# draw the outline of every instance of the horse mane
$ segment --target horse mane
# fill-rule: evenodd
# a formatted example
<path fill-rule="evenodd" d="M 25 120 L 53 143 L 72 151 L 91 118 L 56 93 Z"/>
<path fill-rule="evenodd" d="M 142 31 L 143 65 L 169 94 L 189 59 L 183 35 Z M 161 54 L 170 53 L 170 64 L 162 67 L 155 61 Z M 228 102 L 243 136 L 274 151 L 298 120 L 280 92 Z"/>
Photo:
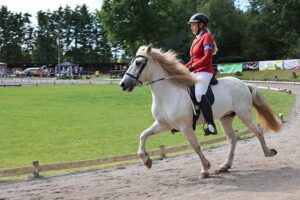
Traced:
<path fill-rule="evenodd" d="M 177 57 L 177 55 L 174 51 L 170 50 L 166 52 L 161 49 L 153 48 L 151 46 L 151 50 L 149 53 L 146 46 L 141 46 L 138 52 L 141 51 L 152 57 L 152 59 L 160 64 L 162 68 L 166 70 L 167 72 L 171 74 L 170 78 L 167 78 L 173 80 L 179 84 L 184 85 L 191 85 L 202 81 L 202 80 L 193 76 Z"/>

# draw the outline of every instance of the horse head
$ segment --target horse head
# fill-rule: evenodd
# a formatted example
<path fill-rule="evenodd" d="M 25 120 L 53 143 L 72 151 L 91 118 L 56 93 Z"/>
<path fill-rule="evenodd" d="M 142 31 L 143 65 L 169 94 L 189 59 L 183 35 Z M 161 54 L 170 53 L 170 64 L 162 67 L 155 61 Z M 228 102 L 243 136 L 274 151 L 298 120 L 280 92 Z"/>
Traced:
<path fill-rule="evenodd" d="M 122 88 L 124 92 L 125 91 L 132 92 L 136 86 L 144 85 L 143 84 L 143 83 L 146 79 L 145 74 L 147 74 L 146 71 L 150 70 L 145 68 L 148 64 L 148 59 L 150 59 L 149 55 L 152 49 L 152 44 L 151 44 L 147 47 L 143 46 L 139 48 L 139 49 L 136 54 L 136 55 L 132 60 L 127 71 L 123 77 L 119 84 Z"/>
<path fill-rule="evenodd" d="M 137 52 L 135 57 L 131 61 L 129 68 L 121 80 L 120 85 L 124 91 L 131 92 L 137 86 L 148 85 L 159 81 L 166 80 L 170 80 L 175 82 L 180 85 L 184 86 L 193 84 L 203 81 L 191 75 L 189 71 L 181 62 L 177 57 L 177 55 L 175 52 L 168 50 L 170 51 L 165 52 L 160 49 L 152 48 L 151 44 L 147 47 L 142 45 Z"/>

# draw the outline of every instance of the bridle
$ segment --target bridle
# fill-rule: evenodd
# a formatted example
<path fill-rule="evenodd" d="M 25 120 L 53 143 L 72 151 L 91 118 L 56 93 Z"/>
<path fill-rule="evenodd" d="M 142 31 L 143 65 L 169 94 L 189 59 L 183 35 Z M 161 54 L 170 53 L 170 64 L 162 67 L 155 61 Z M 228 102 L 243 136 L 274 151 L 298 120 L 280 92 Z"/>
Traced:
<path fill-rule="evenodd" d="M 143 83 L 143 82 L 139 80 L 140 76 L 142 73 L 144 69 L 147 64 L 148 59 L 146 59 L 148 58 L 142 55 L 135 55 L 137 56 L 133 57 L 131 62 L 129 66 L 131 66 L 134 61 L 138 58 L 140 57 L 145 59 L 141 65 L 141 66 L 137 74 L 138 75 L 134 75 L 127 72 L 125 74 L 132 78 L 136 81 L 136 85 L 140 87 L 147 85 L 149 85 L 156 82 L 167 79 L 171 77 L 172 77 L 172 76 L 161 78 L 147 83 Z"/>
<path fill-rule="evenodd" d="M 143 82 L 140 81 L 139 78 L 142 73 L 144 69 L 147 64 L 147 60 L 148 60 L 145 56 L 141 55 L 136 55 L 138 56 L 133 57 L 131 62 L 129 66 L 131 66 L 134 61 L 138 58 L 141 57 L 145 59 L 143 62 L 141 67 L 138 72 L 136 76 L 127 72 L 125 74 L 129 76 L 134 79 L 134 80 L 138 82 L 137 86 L 138 85 L 143 85 Z"/>

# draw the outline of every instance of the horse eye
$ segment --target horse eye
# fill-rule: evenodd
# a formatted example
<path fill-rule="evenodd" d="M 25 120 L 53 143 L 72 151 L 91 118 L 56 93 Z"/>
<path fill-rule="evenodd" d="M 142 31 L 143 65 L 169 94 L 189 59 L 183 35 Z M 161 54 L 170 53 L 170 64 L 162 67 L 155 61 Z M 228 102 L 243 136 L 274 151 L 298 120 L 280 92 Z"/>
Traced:
<path fill-rule="evenodd" d="M 136 65 L 140 65 L 142 62 L 137 60 L 136 63 Z"/>

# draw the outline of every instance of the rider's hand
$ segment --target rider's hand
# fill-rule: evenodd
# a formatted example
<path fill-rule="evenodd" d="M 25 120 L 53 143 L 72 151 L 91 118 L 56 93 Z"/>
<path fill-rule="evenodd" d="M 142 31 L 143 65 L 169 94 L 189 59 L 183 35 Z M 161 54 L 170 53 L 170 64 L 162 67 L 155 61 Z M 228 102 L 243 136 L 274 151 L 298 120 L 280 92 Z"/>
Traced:
<path fill-rule="evenodd" d="M 195 69 L 191 66 L 188 68 L 190 72 L 194 71 Z"/>

